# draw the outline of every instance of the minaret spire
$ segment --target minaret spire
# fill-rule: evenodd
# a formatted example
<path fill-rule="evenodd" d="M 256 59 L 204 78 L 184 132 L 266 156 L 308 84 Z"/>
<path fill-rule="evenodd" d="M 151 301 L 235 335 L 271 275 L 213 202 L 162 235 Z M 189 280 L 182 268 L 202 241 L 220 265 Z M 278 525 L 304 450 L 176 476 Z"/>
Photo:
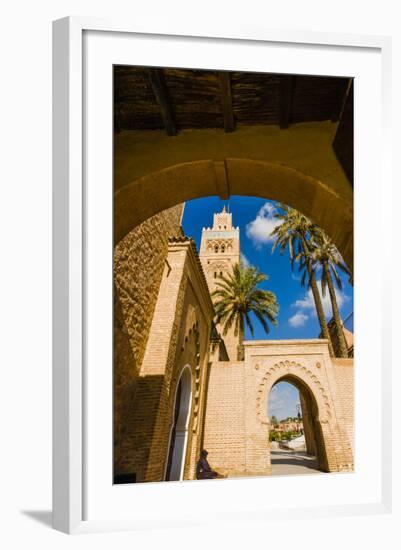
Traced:
<path fill-rule="evenodd" d="M 222 275 L 231 273 L 235 265 L 239 263 L 240 259 L 240 237 L 239 228 L 233 227 L 232 220 L 232 213 L 226 211 L 228 205 L 224 204 L 221 211 L 213 214 L 213 227 L 202 230 L 202 236 L 199 256 L 206 278 L 210 293 L 214 291 Z M 239 343 L 239 336 L 234 334 L 234 327 L 231 328 L 224 337 L 224 341 L 228 356 L 234 360 L 237 356 L 237 347 Z M 217 330 L 222 332 L 222 327 L 218 325 Z"/>

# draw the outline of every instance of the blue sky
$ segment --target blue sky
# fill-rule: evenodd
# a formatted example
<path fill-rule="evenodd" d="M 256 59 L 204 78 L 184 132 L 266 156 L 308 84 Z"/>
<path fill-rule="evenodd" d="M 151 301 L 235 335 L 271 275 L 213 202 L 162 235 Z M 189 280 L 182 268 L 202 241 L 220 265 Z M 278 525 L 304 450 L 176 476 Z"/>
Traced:
<path fill-rule="evenodd" d="M 199 251 L 202 227 L 213 225 L 213 213 L 222 211 L 223 205 L 229 206 L 233 216 L 233 225 L 240 228 L 240 246 L 244 261 L 256 266 L 269 277 L 268 281 L 261 283 L 261 287 L 275 292 L 280 306 L 277 326 L 272 326 L 268 336 L 255 318 L 254 320 L 254 339 L 283 339 L 314 338 L 318 337 L 320 329 L 311 292 L 301 286 L 297 265 L 292 272 L 288 253 L 281 255 L 277 251 L 272 255 L 272 242 L 269 235 L 277 222 L 273 216 L 276 206 L 275 202 L 253 197 L 232 196 L 229 201 L 223 201 L 216 197 L 209 197 L 188 201 L 185 206 L 183 221 L 183 227 L 185 234 L 194 238 Z M 269 416 L 275 415 L 279 420 L 296 414 L 296 405 L 299 401 L 299 392 L 293 385 L 283 382 L 276 385 L 272 390 L 269 401 Z M 343 291 L 336 291 L 342 319 L 346 318 L 353 310 L 353 289 L 345 275 L 342 277 Z M 323 302 L 327 318 L 332 316 L 328 292 Z M 246 328 L 245 339 L 252 339 L 250 332 Z"/>

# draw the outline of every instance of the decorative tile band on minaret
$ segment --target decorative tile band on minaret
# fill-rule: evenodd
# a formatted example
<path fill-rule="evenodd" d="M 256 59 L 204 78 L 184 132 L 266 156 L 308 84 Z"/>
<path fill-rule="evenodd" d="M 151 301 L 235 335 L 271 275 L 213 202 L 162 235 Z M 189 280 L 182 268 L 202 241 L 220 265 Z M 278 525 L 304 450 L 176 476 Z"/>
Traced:
<path fill-rule="evenodd" d="M 210 293 L 214 291 L 220 275 L 231 272 L 234 265 L 240 261 L 240 234 L 239 227 L 234 227 L 232 221 L 232 213 L 226 211 L 225 205 L 220 213 L 214 213 L 212 228 L 208 227 L 203 228 L 199 255 L 206 278 Z M 239 341 L 238 336 L 234 336 L 232 328 L 224 338 L 225 344 L 230 357 L 235 360 Z M 222 327 L 217 327 L 218 331 L 222 334 Z"/>

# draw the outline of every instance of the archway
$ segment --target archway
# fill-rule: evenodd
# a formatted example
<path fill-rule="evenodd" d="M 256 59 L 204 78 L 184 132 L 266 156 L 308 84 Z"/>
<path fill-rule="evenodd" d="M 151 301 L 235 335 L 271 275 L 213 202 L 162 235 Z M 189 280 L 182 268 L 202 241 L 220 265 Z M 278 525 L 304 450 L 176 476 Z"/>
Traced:
<path fill-rule="evenodd" d="M 187 441 L 192 439 L 193 433 L 188 434 L 188 425 L 189 417 L 183 413 L 183 380 L 179 380 L 179 391 L 174 395 L 176 388 L 175 383 L 167 392 L 168 397 L 166 405 L 169 412 L 169 416 L 167 420 L 162 422 L 164 427 L 164 443 L 158 458 L 160 466 L 160 479 L 173 480 L 183 479 L 183 475 L 185 460 L 185 453 L 189 459 L 185 470 L 185 476 L 187 479 L 190 475 L 189 456 L 192 460 L 196 453 L 192 453 L 186 452 Z M 324 404 L 319 410 L 324 413 L 324 408 L 330 406 L 325 404 L 327 395 L 330 397 L 330 385 L 325 384 L 325 388 L 320 389 L 314 387 L 325 372 L 316 362 L 316 367 L 317 381 L 315 376 L 308 377 L 309 386 L 313 388 L 317 399 L 323 397 Z M 265 464 L 261 465 L 257 464 L 254 471 L 258 472 L 261 471 L 269 473 L 270 459 L 266 452 L 267 442 L 267 427 L 265 426 L 260 430 L 265 432 L 260 448 L 264 458 Z M 341 458 L 337 459 L 336 455 L 332 461 L 332 452 L 330 458 L 330 471 L 338 471 L 337 462 L 341 465 L 346 462 Z M 290 364 L 287 365 L 288 361 L 285 361 L 285 366 L 280 364 L 274 368 L 280 370 L 283 376 L 283 369 L 292 368 L 294 353 L 292 350 L 289 354 Z M 323 430 L 326 430 L 325 434 L 326 440 L 330 442 L 330 435 L 326 432 L 331 430 L 333 434 L 333 438 L 337 436 L 331 425 L 323 425 Z M 163 266 L 165 278 L 168 279 L 172 264 L 168 262 Z M 185 360 L 180 361 L 180 365 L 191 363 L 195 366 L 195 363 L 192 358 L 186 357 Z M 197 393 L 194 381 L 194 406 L 195 406 Z M 306 363 L 307 368 L 315 368 L 309 360 Z M 299 372 L 306 369 L 299 365 L 295 365 Z M 250 462 L 246 456 L 243 462 L 247 467 Z M 245 453 L 249 453 L 253 452 L 246 449 L 246 445 L 244 445 Z M 255 373 L 259 372 L 259 368 L 255 367 Z M 180 217 L 179 213 L 177 216 L 177 224 Z M 175 418 L 173 422 L 169 422 L 171 418 Z M 237 198 L 242 201 L 242 196 Z M 238 461 L 241 467 L 243 463 Z M 168 463 L 168 467 L 162 467 Z M 197 450 L 195 445 L 192 449 Z M 325 422 L 323 415 L 322 418 L 323 422 Z M 217 406 L 222 406 L 220 402 Z M 218 469 L 218 464 L 214 466 Z M 146 463 L 147 458 L 143 459 Z M 181 210 L 179 207 L 175 210 Z M 280 350 L 280 356 L 283 350 Z M 157 341 L 156 346 L 160 343 Z M 158 319 L 157 315 L 154 319 Z"/>
<path fill-rule="evenodd" d="M 183 370 L 177 385 L 174 402 L 173 417 L 170 435 L 170 440 L 167 458 L 165 481 L 177 481 L 183 479 L 188 436 L 188 430 L 191 410 L 192 392 L 192 379 L 190 367 L 186 366 Z"/>
<path fill-rule="evenodd" d="M 269 413 L 273 410 L 270 402 L 272 398 L 272 392 L 284 383 L 296 389 L 297 397 L 294 393 L 290 396 L 297 401 L 297 413 L 295 417 L 291 415 L 277 423 L 272 421 L 272 416 L 269 414 L 270 422 L 269 427 L 270 453 L 272 468 L 272 474 L 282 475 L 289 474 L 310 473 L 318 471 L 329 472 L 325 443 L 319 420 L 319 410 L 317 402 L 311 389 L 305 381 L 293 375 L 284 375 L 276 380 L 270 389 L 267 400 Z M 278 433 L 278 438 L 272 438 L 271 434 Z M 272 440 L 280 441 L 278 445 L 274 445 Z M 302 433 L 292 438 L 297 431 Z M 291 408 L 295 410 L 295 402 Z"/>
<path fill-rule="evenodd" d="M 249 159 L 227 158 L 223 161 L 203 160 L 175 165 L 139 178 L 116 191 L 114 197 L 114 236 L 116 244 L 137 225 L 161 211 L 188 200 L 205 196 L 218 195 L 223 199 L 233 195 L 250 195 L 282 202 L 299 210 L 309 217 L 318 225 L 323 228 L 335 243 L 347 263 L 352 269 L 353 255 L 353 223 L 352 202 L 347 201 L 322 182 L 288 166 L 282 164 Z"/>

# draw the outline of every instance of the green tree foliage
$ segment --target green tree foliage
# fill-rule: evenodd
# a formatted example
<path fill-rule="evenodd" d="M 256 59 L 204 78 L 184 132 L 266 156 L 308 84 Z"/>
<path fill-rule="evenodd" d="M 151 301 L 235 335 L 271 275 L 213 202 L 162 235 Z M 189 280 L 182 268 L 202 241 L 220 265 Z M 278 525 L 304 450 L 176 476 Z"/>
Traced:
<path fill-rule="evenodd" d="M 254 326 L 250 315 L 252 312 L 261 324 L 267 335 L 270 329 L 269 323 L 276 325 L 279 308 L 276 296 L 273 292 L 257 288 L 261 282 L 268 280 L 268 276 L 262 273 L 254 266 L 245 266 L 241 263 L 235 264 L 231 273 L 221 275 L 216 282 L 216 288 L 212 295 L 214 302 L 216 321 L 223 326 L 223 336 L 227 333 L 233 325 L 235 336 L 239 335 L 238 360 L 243 360 L 243 343 L 245 324 L 249 327 L 252 337 L 254 334 Z"/>

